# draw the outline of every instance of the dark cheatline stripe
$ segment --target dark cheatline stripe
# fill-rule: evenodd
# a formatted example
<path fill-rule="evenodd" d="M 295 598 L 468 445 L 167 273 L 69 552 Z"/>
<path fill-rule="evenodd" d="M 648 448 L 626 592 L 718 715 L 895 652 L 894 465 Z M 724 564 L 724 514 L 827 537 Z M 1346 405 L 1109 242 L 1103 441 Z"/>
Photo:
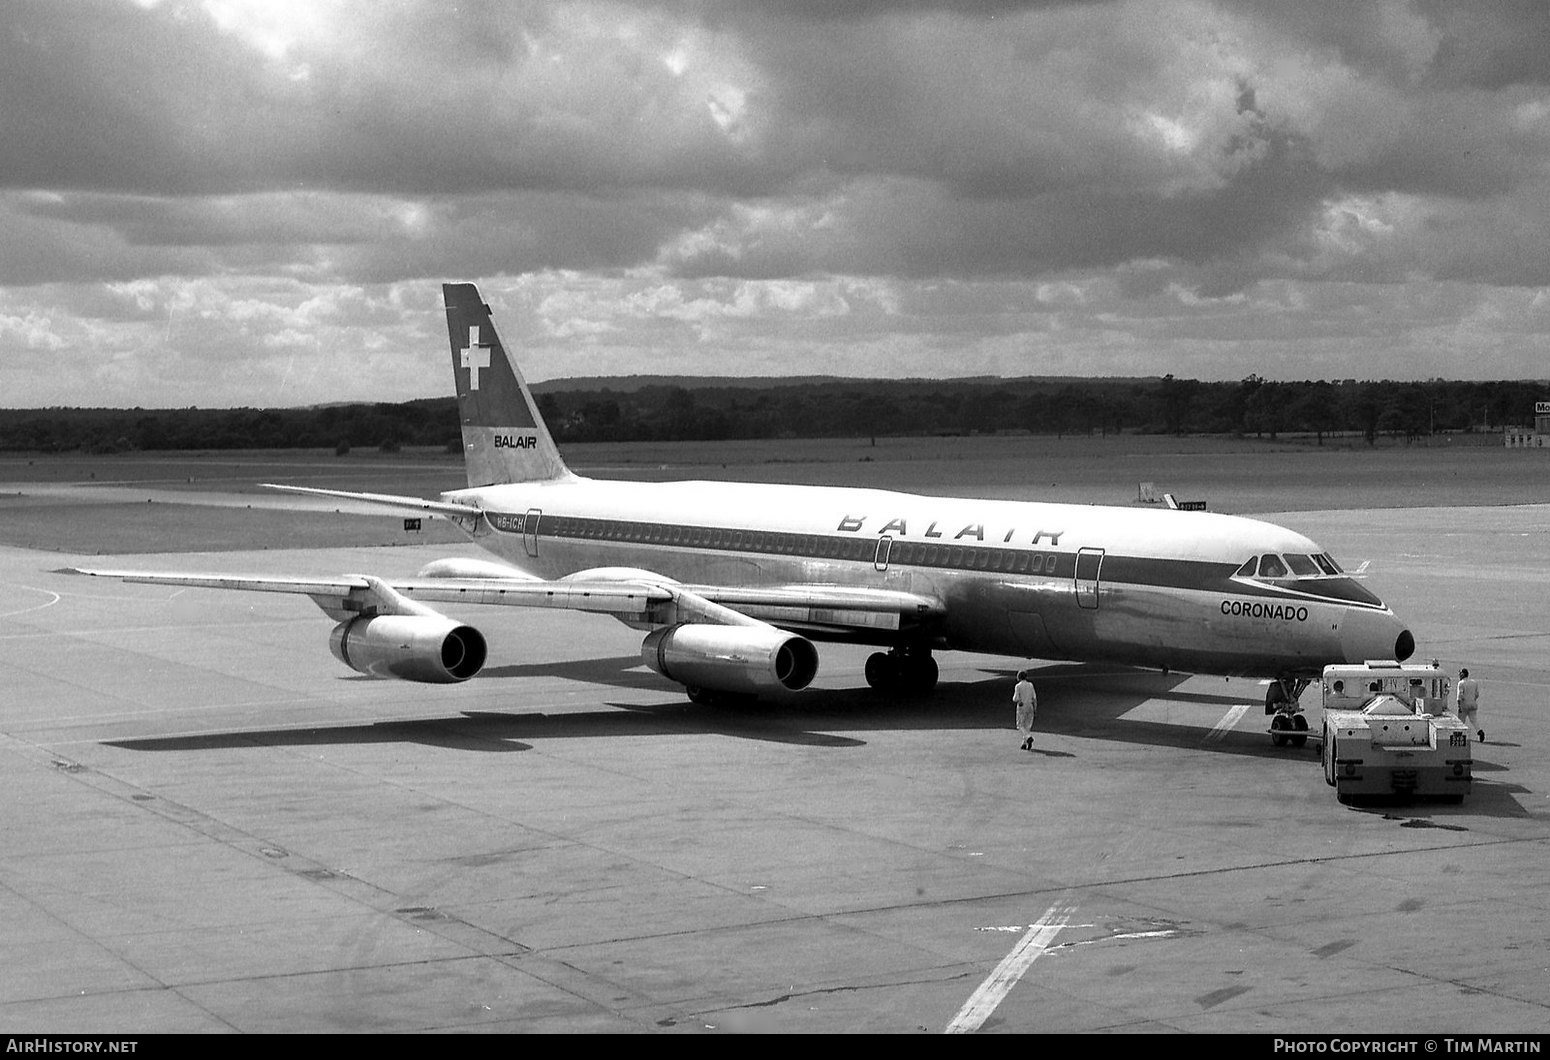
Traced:
<path fill-rule="evenodd" d="M 878 538 L 847 535 L 795 533 L 669 523 L 575 517 L 545 513 L 538 529 L 548 539 L 658 545 L 677 549 L 748 553 L 870 563 L 875 560 Z M 1240 564 L 1105 554 L 1103 558 L 1100 581 L 1104 584 L 1214 592 L 1287 601 L 1321 601 L 1383 607 L 1380 599 L 1349 577 L 1292 580 L 1283 584 L 1231 579 Z M 905 538 L 893 540 L 888 566 L 1069 578 L 1074 576 L 1074 553 L 1004 546 L 945 544 Z M 488 523 L 500 533 L 524 533 L 526 514 L 491 512 L 486 515 Z"/>

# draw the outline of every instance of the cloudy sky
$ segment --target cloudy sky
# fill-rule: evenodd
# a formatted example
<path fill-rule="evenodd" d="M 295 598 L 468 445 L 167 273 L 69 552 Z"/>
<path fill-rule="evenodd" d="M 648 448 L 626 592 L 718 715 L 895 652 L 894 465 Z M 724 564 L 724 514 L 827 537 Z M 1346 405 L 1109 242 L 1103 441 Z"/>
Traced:
<path fill-rule="evenodd" d="M 0 405 L 279 406 L 352 399 L 401 400 L 450 392 L 440 281 L 477 280 L 534 380 L 586 375 L 1173 375 L 1197 378 L 1541 378 L 1550 376 L 1550 4 L 1542 0 L 1026 0 L 662 0 L 658 2 L 382 0 L 7 0 L 0 10 Z"/>

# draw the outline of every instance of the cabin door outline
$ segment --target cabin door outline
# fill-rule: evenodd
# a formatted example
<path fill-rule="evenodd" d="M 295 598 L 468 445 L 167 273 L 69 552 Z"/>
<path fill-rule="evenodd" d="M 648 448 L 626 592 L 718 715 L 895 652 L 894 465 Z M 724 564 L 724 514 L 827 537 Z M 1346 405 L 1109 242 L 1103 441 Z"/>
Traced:
<path fill-rule="evenodd" d="M 1083 609 L 1097 610 L 1100 605 L 1101 571 L 1105 550 L 1100 548 L 1082 548 L 1077 552 L 1074 577 L 1074 589 L 1078 606 Z"/>
<path fill-rule="evenodd" d="M 537 558 L 539 554 L 538 545 L 538 529 L 542 514 L 541 509 L 533 508 L 527 511 L 524 517 L 522 527 L 522 541 L 525 553 L 529 558 Z"/>

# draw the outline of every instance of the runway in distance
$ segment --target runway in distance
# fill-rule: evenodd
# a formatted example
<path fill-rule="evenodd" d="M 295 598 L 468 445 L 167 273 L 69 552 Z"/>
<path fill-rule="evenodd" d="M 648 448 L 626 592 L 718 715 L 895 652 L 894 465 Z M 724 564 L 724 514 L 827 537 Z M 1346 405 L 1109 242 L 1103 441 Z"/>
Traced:
<path fill-rule="evenodd" d="M 586 479 L 568 470 L 475 285 L 444 284 L 443 291 L 469 485 L 434 500 L 290 486 L 274 487 L 447 518 L 498 560 L 455 558 L 433 561 L 414 578 L 279 576 L 75 569 L 76 573 L 147 583 L 309 595 L 336 624 L 329 643 L 335 656 L 358 673 L 428 682 L 456 682 L 475 677 L 487 658 L 484 635 L 430 607 L 438 603 L 564 608 L 607 614 L 646 633 L 640 652 L 648 668 L 684 686 L 693 701 L 801 690 L 813 680 L 820 661 L 815 641 L 878 645 L 864 667 L 867 684 L 882 690 L 928 692 L 938 681 L 933 651 L 953 650 L 1271 679 L 1266 706 L 1291 699 L 1327 664 L 1410 657 L 1415 640 L 1395 613 L 1307 537 L 1267 522 L 1215 513 L 936 497 L 860 488 L 695 481 L 643 483 Z"/>

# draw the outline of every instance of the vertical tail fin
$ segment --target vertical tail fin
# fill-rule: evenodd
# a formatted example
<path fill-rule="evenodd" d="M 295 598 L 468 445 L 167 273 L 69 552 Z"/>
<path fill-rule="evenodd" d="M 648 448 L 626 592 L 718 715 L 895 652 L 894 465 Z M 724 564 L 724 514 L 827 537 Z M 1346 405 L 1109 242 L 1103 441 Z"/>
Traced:
<path fill-rule="evenodd" d="M 474 284 L 443 284 L 443 290 L 469 486 L 541 481 L 571 477 L 519 370 L 500 340 L 488 308 Z"/>

